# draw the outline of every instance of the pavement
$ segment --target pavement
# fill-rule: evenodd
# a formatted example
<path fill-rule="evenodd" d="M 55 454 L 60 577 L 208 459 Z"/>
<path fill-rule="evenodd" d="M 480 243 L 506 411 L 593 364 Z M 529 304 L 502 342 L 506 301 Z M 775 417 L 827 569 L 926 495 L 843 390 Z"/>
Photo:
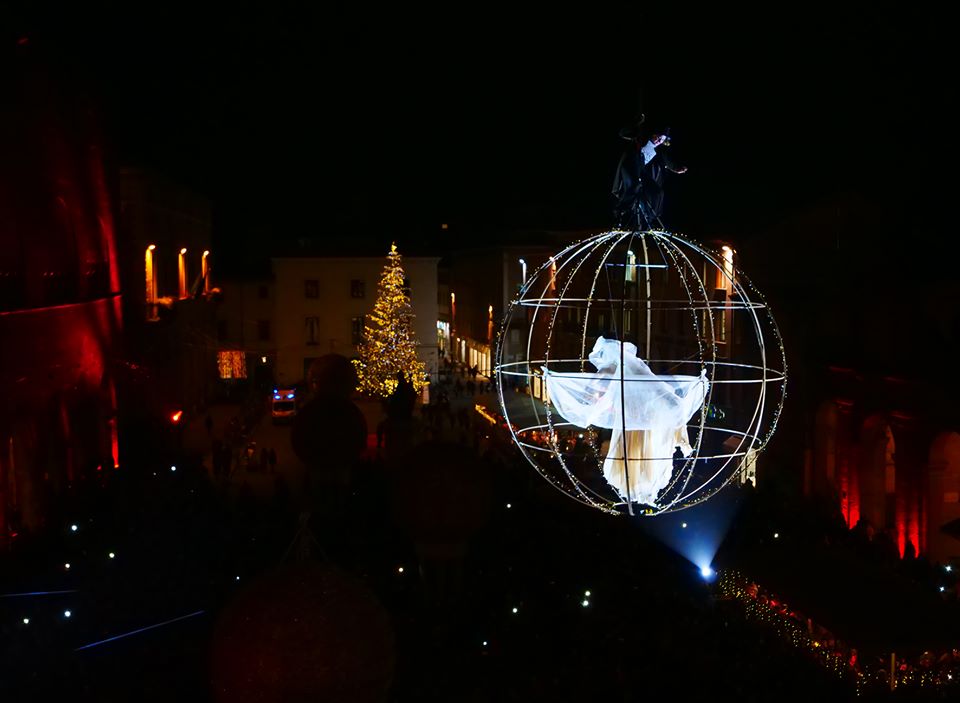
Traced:
<path fill-rule="evenodd" d="M 234 446 L 234 460 L 230 479 L 226 484 L 228 491 L 233 492 L 246 483 L 255 497 L 270 498 L 275 494 L 277 477 L 282 478 L 290 489 L 292 497 L 296 497 L 302 489 L 306 470 L 295 454 L 290 441 L 291 424 L 275 425 L 269 412 L 265 412 L 251 430 L 246 442 Z M 212 443 L 215 438 L 226 443 L 231 419 L 241 414 L 241 404 L 219 404 L 210 407 L 208 411 L 213 420 L 213 429 L 209 433 L 205 424 L 206 415 L 198 417 L 185 428 L 183 438 L 184 450 L 202 456 L 204 465 L 213 481 Z M 265 469 L 257 468 L 262 448 L 273 449 L 277 455 L 276 474 L 271 473 Z M 244 445 L 251 441 L 255 443 L 255 460 L 253 468 L 243 459 Z"/>
<path fill-rule="evenodd" d="M 251 430 L 246 441 L 233 446 L 234 462 L 229 480 L 218 479 L 225 490 L 235 495 L 242 486 L 247 486 L 252 495 L 261 499 L 271 499 L 276 493 L 277 478 L 283 479 L 290 492 L 290 497 L 295 501 L 302 496 L 306 472 L 303 464 L 295 454 L 291 444 L 291 424 L 274 424 L 269 412 L 264 412 Z M 212 442 L 216 439 L 227 442 L 229 422 L 242 414 L 242 405 L 235 403 L 225 403 L 211 406 L 208 412 L 213 421 L 211 432 L 206 427 L 206 414 L 189 419 L 183 431 L 183 448 L 187 452 L 200 457 L 213 482 Z M 543 404 L 526 393 L 510 392 L 505 394 L 511 422 L 519 428 L 536 423 L 534 405 L 543 423 L 544 411 Z M 456 395 L 448 388 L 451 411 L 455 413 L 465 406 L 473 416 L 475 404 L 483 405 L 491 415 L 501 414 L 497 392 Z M 381 402 L 377 399 L 354 398 L 355 403 L 366 419 L 368 435 L 367 450 L 371 456 L 376 454 L 376 428 L 384 416 Z M 261 448 L 273 449 L 277 455 L 276 474 L 258 467 Z M 243 458 L 244 448 L 250 440 L 256 444 L 255 458 L 252 468 Z M 458 431 L 451 430 L 453 440 L 460 436 Z M 473 417 L 475 423 L 480 417 Z"/>

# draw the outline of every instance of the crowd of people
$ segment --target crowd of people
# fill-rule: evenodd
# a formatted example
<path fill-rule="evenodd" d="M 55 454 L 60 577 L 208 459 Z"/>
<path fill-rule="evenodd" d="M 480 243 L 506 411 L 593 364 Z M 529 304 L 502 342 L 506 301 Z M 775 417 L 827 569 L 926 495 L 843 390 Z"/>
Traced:
<path fill-rule="evenodd" d="M 584 508 L 556 492 L 525 463 L 490 395 L 456 395 L 457 371 L 432 386 L 432 403 L 419 407 L 397 402 L 382 435 L 382 452 L 367 452 L 351 463 L 343 485 L 317 480 L 311 504 L 216 489 L 209 469 L 184 459 L 173 474 L 161 462 L 130 467 L 83 508 L 75 547 L 68 531 L 45 545 L 26 545 L 2 569 L 8 590 L 78 590 L 73 623 L 37 616 L 29 627 L 17 624 L 13 600 L 0 601 L 0 680 L 16 693 L 69 694 L 79 700 L 124 700 L 147 685 L 155 699 L 214 700 L 209 689 L 208 654 L 219 617 L 243 587 L 295 556 L 289 546 L 306 518 L 317 546 L 311 558 L 332 562 L 362 580 L 387 610 L 395 636 L 395 671 L 389 701 L 631 700 L 666 695 L 696 698 L 723 695 L 742 700 L 840 700 L 855 692 L 838 677 L 753 621 L 741 603 L 716 599 L 693 565 L 626 518 L 618 519 Z M 422 472 L 406 458 L 429 449 L 458 452 L 449 462 L 469 462 L 471 472 Z M 73 651 L 77 646 L 199 610 L 203 615 L 105 645 L 89 657 Z M 70 559 L 74 569 L 50 578 L 51 565 Z M 582 444 L 578 432 L 560 438 L 573 452 Z M 270 467 L 270 454 L 257 451 L 260 464 Z M 94 560 L 115 549 L 116 562 Z M 308 471 L 323 479 L 322 460 Z"/>

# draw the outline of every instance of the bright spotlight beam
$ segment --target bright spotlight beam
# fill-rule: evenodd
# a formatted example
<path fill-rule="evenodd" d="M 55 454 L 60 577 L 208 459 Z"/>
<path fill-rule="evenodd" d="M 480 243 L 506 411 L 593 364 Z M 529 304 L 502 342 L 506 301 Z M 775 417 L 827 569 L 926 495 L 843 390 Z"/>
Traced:
<path fill-rule="evenodd" d="M 707 566 L 702 566 L 700 569 L 701 576 L 705 579 L 709 579 L 715 574 L 711 567 Z"/>
<path fill-rule="evenodd" d="M 39 591 L 31 592 L 16 593 L 0 594 L 0 598 L 27 597 L 37 596 L 54 595 L 74 593 L 78 591 L 74 590 Z"/>
<path fill-rule="evenodd" d="M 159 623 L 145 627 L 82 646 L 73 651 L 80 651 L 104 644 L 127 637 L 193 617 L 203 614 L 205 610 L 201 610 L 195 612 Z"/>

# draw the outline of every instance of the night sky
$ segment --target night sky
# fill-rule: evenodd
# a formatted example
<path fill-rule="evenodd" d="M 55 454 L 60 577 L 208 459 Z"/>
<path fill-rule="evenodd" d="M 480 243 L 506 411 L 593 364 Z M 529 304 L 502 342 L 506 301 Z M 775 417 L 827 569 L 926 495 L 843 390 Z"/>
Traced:
<path fill-rule="evenodd" d="M 912 224 L 938 222 L 947 142 L 955 141 L 949 124 L 956 83 L 949 75 L 943 18 L 874 7 L 867 10 L 770 9 L 767 13 L 660 6 L 598 17 L 443 14 L 349 17 L 289 6 L 198 15 L 196 9 L 158 9 L 148 17 L 129 7 L 76 17 L 33 17 L 17 20 L 36 44 L 57 51 L 73 71 L 81 72 L 102 105 L 106 130 L 120 162 L 153 166 L 214 198 L 217 243 L 266 235 L 279 240 L 349 231 L 381 236 L 385 230 L 445 248 L 440 222 L 456 227 L 602 228 L 611 225 L 608 194 L 621 145 L 616 132 L 639 111 L 674 132 L 673 154 L 691 170 L 668 184 L 667 225 L 696 237 L 749 236 L 813 204 L 857 192 L 889 209 L 891 219 Z"/>

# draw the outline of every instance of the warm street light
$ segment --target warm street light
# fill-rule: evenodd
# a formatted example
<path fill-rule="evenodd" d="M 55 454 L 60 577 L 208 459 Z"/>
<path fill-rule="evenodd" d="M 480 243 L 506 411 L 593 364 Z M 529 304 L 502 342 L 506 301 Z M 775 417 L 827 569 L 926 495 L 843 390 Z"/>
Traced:
<path fill-rule="evenodd" d="M 179 283 L 179 298 L 183 299 L 187 298 L 187 279 L 186 260 L 185 256 L 188 249 L 182 248 L 180 251 L 178 263 Z"/>
<path fill-rule="evenodd" d="M 204 250 L 201 261 L 201 275 L 203 283 L 203 290 L 204 294 L 209 294 L 209 270 L 208 257 L 211 251 L 207 250 Z"/>

